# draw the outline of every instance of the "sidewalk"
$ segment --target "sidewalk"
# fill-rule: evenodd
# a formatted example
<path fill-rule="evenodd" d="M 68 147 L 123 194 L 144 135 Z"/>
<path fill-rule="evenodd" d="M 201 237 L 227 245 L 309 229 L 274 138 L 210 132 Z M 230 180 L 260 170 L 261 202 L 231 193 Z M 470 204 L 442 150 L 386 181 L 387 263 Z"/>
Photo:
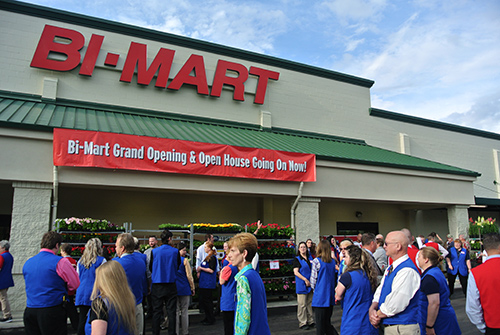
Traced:
<path fill-rule="evenodd" d="M 310 335 L 315 334 L 316 329 L 306 330 L 302 330 L 298 328 L 298 324 L 296 316 L 296 300 L 291 298 L 290 301 L 274 299 L 268 302 L 268 319 L 272 335 L 296 335 L 301 334 Z M 475 335 L 482 334 L 470 323 L 465 311 L 465 298 L 459 285 L 457 285 L 451 301 L 456 313 L 461 330 L 463 335 Z M 214 325 L 210 326 L 200 325 L 203 317 L 196 309 L 190 312 L 190 324 L 189 331 L 190 335 L 219 335 L 223 333 L 223 324 L 222 317 L 218 316 Z M 22 313 L 18 313 L 13 315 L 14 319 L 13 323 L 4 324 L 0 324 L 0 333 L 3 335 L 19 335 L 24 334 L 22 318 Z M 333 313 L 332 323 L 338 332 L 340 329 L 341 316 L 342 312 L 340 307 L 336 306 Z M 151 320 L 147 320 L 146 329 L 146 334 L 151 334 Z M 68 327 L 68 334 L 76 334 L 69 325 Z M 167 330 L 163 330 L 160 334 L 167 334 Z"/>

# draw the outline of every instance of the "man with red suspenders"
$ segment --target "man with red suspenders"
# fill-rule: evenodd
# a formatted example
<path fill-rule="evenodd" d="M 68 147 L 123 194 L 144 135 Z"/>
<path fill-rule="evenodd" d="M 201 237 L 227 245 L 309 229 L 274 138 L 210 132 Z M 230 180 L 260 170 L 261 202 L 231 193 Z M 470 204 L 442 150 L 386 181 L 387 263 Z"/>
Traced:
<path fill-rule="evenodd" d="M 500 234 L 495 233 L 486 234 L 483 240 L 484 251 L 486 260 L 480 265 L 472 269 L 469 275 L 466 302 L 466 312 L 471 322 L 482 332 L 488 334 L 500 334 L 500 293 L 499 289 L 500 285 Z"/>

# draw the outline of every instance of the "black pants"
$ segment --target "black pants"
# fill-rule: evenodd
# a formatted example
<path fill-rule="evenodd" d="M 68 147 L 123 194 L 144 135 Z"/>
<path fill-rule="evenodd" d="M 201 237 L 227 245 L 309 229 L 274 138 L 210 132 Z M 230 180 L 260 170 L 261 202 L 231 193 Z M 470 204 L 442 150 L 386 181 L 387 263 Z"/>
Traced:
<path fill-rule="evenodd" d="M 224 328 L 224 335 L 233 335 L 234 333 L 234 322 L 235 312 L 233 311 L 222 311 L 223 316 Z"/>
<path fill-rule="evenodd" d="M 331 318 L 333 311 L 333 306 L 328 307 L 314 307 L 315 320 L 316 324 L 316 335 L 339 335 L 335 329 L 331 323 Z"/>
<path fill-rule="evenodd" d="M 79 316 L 78 311 L 74 303 L 75 299 L 75 298 L 74 294 L 73 296 L 69 296 L 68 299 L 67 304 L 66 302 L 67 315 L 70 320 L 73 330 L 78 330 L 79 322 Z"/>
<path fill-rule="evenodd" d="M 77 335 L 85 335 L 85 324 L 87 320 L 88 313 L 91 307 L 92 306 L 79 305 L 81 306 L 77 306 L 79 310 L 79 321 L 77 331 Z"/>
<path fill-rule="evenodd" d="M 25 327 L 25 331 L 27 335 L 67 335 L 67 315 L 66 310 L 62 304 L 57 306 L 42 308 L 25 308 L 23 319 Z"/>
<path fill-rule="evenodd" d="M 213 298 L 213 289 L 200 288 L 198 289 L 199 297 L 200 308 L 205 314 L 205 319 L 208 323 L 213 324 L 215 321 L 214 311 Z"/>
<path fill-rule="evenodd" d="M 487 326 L 485 334 L 488 335 L 500 335 L 500 329 L 498 328 L 488 328 Z"/>
<path fill-rule="evenodd" d="M 447 274 L 448 283 L 449 285 L 450 294 L 451 296 L 454 292 L 454 285 L 457 275 L 459 276 L 459 279 L 464 295 L 466 295 L 468 280 L 468 276 L 462 276 L 457 270 L 457 274 L 454 275 L 450 273 Z"/>
<path fill-rule="evenodd" d="M 153 335 L 160 335 L 160 326 L 163 320 L 163 306 L 165 305 L 169 322 L 168 331 L 169 335 L 176 335 L 176 319 L 177 297 L 177 289 L 175 283 L 164 283 L 158 284 L 152 284 L 151 297 L 152 295 L 153 316 L 152 325 L 153 331 Z"/>

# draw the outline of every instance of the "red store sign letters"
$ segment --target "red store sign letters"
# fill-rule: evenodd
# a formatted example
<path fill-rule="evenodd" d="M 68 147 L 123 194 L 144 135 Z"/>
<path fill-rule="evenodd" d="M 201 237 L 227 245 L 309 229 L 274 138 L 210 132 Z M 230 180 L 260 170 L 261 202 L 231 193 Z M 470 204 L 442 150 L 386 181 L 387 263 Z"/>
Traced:
<path fill-rule="evenodd" d="M 180 70 L 168 84 L 170 73 L 174 57 L 175 50 L 160 48 L 148 69 L 147 62 L 147 45 L 135 42 L 131 42 L 119 81 L 131 83 L 135 70 L 137 73 L 137 83 L 141 85 L 149 85 L 156 73 L 155 87 L 178 90 L 185 84 L 196 86 L 198 94 L 220 97 L 224 85 L 228 85 L 234 88 L 233 99 L 239 101 L 244 101 L 245 82 L 250 75 L 257 77 L 258 81 L 254 103 L 263 105 L 269 79 L 278 81 L 280 73 L 253 66 L 248 69 L 242 64 L 222 60 L 218 61 L 210 93 L 203 56 L 192 54 L 186 61 Z M 85 46 L 85 37 L 78 31 L 54 26 L 46 25 L 42 33 L 31 63 L 31 67 L 60 71 L 72 71 L 81 64 L 79 74 L 85 76 L 92 76 L 101 47 L 104 40 L 104 36 L 92 34 L 83 59 L 80 51 Z M 115 68 L 120 57 L 119 54 L 108 52 L 104 64 Z M 66 57 L 63 61 L 50 58 L 51 53 L 61 54 Z M 237 76 L 228 76 L 228 71 L 235 72 Z M 58 39 L 69 40 L 69 43 L 60 43 Z"/>

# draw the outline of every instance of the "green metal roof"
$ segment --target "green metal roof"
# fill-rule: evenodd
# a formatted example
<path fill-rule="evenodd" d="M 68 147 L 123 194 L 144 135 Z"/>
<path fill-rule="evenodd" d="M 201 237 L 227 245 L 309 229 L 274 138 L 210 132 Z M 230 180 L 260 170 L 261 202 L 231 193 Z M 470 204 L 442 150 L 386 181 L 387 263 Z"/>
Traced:
<path fill-rule="evenodd" d="M 486 138 L 497 140 L 500 140 L 500 134 L 457 125 L 413 116 L 403 114 L 385 110 L 374 108 L 370 108 L 370 115 L 376 117 L 402 122 L 413 124 L 450 131 Z"/>
<path fill-rule="evenodd" d="M 165 138 L 248 147 L 315 154 L 319 160 L 327 160 L 406 169 L 429 171 L 460 175 L 479 176 L 477 172 L 467 170 L 367 145 L 364 141 L 331 136 L 293 131 L 282 129 L 267 131 L 253 125 L 230 123 L 223 123 L 213 120 L 180 116 L 165 113 L 108 106 L 85 105 L 66 102 L 42 102 L 39 97 L 0 97 L 0 126 L 50 131 L 54 128 L 61 128 L 108 132 Z"/>

